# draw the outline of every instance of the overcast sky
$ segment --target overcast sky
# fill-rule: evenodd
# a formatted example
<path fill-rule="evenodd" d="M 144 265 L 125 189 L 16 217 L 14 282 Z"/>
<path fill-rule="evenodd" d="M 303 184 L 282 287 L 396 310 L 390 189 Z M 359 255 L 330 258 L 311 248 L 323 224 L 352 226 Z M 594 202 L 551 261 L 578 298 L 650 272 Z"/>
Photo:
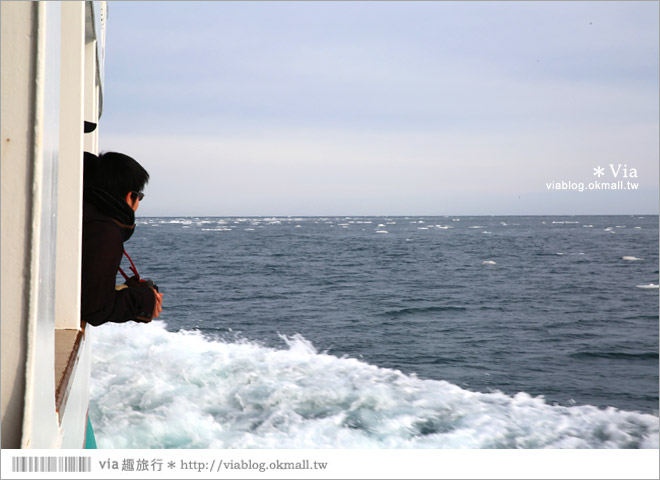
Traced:
<path fill-rule="evenodd" d="M 138 214 L 150 215 L 324 215 L 650 214 L 658 212 L 659 144 L 659 2 L 210 2 L 110 2 L 106 34 L 104 108 L 100 124 L 100 149 L 121 151 L 135 157 L 152 175 Z M 640 183 L 637 191 L 588 191 L 588 183 L 619 181 Z M 583 183 L 585 191 L 558 191 L 547 186 L 559 182 Z M 616 178 L 609 164 L 622 165 Z M 604 176 L 594 176 L 596 167 L 604 167 Z"/>

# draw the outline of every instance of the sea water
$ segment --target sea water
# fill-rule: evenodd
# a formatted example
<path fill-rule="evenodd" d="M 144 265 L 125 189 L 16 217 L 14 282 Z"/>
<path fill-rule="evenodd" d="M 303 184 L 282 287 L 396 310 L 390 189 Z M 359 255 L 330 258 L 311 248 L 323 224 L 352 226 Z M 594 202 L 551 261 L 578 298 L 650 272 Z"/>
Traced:
<path fill-rule="evenodd" d="M 653 216 L 605 216 L 597 217 L 462 217 L 140 218 L 133 238 L 125 245 L 143 276 L 155 279 L 164 295 L 164 313 L 150 324 L 104 325 L 93 330 L 93 365 L 90 413 L 100 448 L 658 448 L 658 218 Z"/>

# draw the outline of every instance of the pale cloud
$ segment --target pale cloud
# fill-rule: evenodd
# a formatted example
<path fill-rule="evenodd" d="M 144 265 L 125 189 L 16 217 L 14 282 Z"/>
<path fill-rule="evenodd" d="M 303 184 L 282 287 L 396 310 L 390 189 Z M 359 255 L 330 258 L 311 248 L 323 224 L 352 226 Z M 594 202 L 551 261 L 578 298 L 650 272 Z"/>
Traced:
<path fill-rule="evenodd" d="M 658 4 L 631 2 L 201 2 L 145 4 L 112 3 L 109 20 L 104 117 L 101 121 L 101 147 L 110 150 L 121 150 L 138 158 L 153 173 L 145 215 L 192 214 L 226 215 L 313 214 L 515 213 L 630 212 L 657 211 L 657 202 L 644 195 L 594 195 L 577 202 L 560 193 L 547 195 L 545 181 L 589 179 L 595 165 L 621 162 L 638 169 L 642 188 L 658 195 Z"/>
<path fill-rule="evenodd" d="M 103 138 L 102 149 L 122 151 L 135 157 L 151 172 L 152 180 L 148 188 L 149 202 L 143 203 L 143 214 L 269 215 L 358 214 L 410 214 L 420 210 L 427 212 L 433 210 L 427 202 L 442 198 L 473 198 L 468 203 L 454 204 L 454 210 L 471 206 L 465 213 L 478 214 L 493 210 L 487 198 L 516 198 L 521 195 L 545 193 L 547 181 L 592 181 L 595 166 L 621 163 L 637 170 L 640 188 L 657 191 L 657 146 L 644 145 L 643 138 L 654 138 L 649 127 L 631 127 L 591 133 L 568 131 L 551 136 L 544 134 L 522 134 L 512 137 L 490 134 L 426 134 L 410 133 L 390 134 L 275 130 L 257 135 L 173 136 L 111 136 Z M 599 212 L 620 211 L 622 199 L 613 197 L 601 205 Z M 564 213 L 560 195 L 549 196 L 543 210 L 552 211 L 554 197 L 558 213 Z M 534 213 L 534 211 L 515 211 L 503 206 L 501 213 Z M 652 211 L 654 204 L 648 204 L 648 208 L 636 210 L 642 213 Z M 608 142 L 602 133 L 610 133 L 615 142 Z"/>

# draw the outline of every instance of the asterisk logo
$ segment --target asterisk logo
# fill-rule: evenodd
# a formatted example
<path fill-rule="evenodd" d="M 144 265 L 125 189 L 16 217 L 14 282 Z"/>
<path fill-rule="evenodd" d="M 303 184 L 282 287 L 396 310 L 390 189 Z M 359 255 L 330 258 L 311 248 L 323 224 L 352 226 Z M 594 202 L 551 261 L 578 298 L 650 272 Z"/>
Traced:
<path fill-rule="evenodd" d="M 169 463 L 168 461 L 168 468 L 173 469 L 174 469 L 176 465 L 174 461 L 170 461 Z"/>
<path fill-rule="evenodd" d="M 604 175 L 605 175 L 604 170 L 605 169 L 599 166 L 594 168 L 594 175 L 598 176 L 599 178 Z"/>

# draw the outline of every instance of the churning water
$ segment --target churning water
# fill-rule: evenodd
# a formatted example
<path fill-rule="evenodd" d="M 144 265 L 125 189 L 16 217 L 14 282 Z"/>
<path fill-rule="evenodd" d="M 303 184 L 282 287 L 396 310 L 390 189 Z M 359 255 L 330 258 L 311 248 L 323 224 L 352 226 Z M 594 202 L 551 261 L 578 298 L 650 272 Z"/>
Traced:
<path fill-rule="evenodd" d="M 94 352 L 91 416 L 101 448 L 658 448 L 658 217 L 606 216 L 600 217 L 142 218 L 127 248 L 143 276 L 155 279 L 165 295 L 163 315 L 151 324 L 104 325 L 93 330 Z"/>

